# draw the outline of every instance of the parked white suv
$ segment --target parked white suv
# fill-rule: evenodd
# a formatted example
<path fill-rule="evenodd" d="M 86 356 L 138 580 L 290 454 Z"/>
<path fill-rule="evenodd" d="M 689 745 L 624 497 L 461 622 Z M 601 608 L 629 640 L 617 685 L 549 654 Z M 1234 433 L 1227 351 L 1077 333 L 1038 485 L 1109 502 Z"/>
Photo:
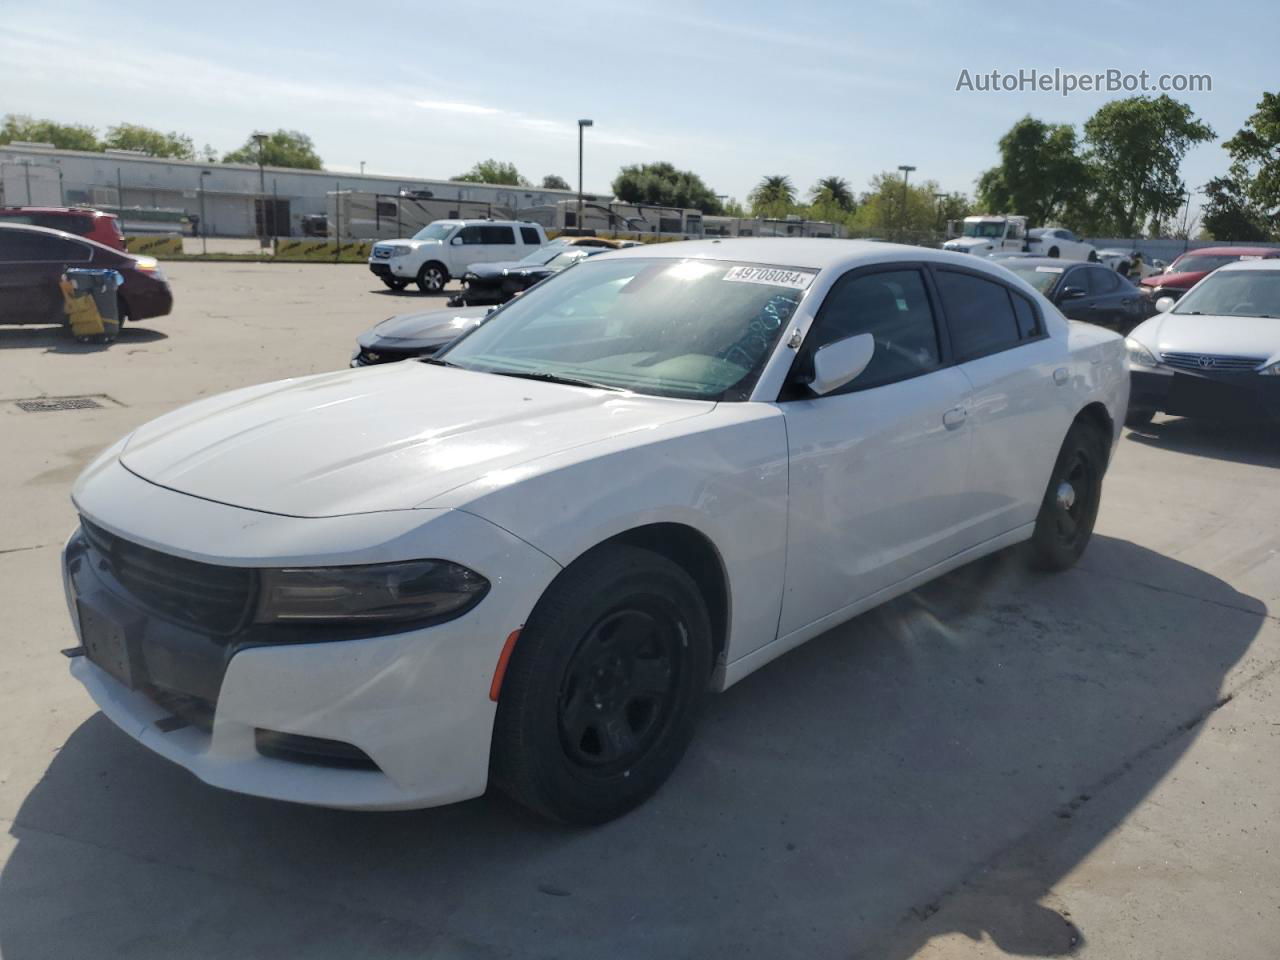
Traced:
<path fill-rule="evenodd" d="M 429 224 L 409 239 L 380 242 L 373 246 L 368 262 L 370 270 L 392 289 L 400 290 L 415 281 L 423 292 L 440 292 L 451 277 L 461 276 L 469 264 L 518 260 L 548 241 L 541 225 L 520 221 L 476 220 L 438 220 Z"/>

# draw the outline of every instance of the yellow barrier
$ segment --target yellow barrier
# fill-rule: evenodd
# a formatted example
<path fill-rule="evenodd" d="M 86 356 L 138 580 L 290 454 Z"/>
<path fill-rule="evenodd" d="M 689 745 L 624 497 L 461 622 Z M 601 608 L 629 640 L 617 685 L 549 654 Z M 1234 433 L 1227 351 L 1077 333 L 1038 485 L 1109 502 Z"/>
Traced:
<path fill-rule="evenodd" d="M 335 254 L 335 247 L 332 241 L 324 239 L 280 239 L 277 244 L 276 259 L 316 261 L 339 259 L 345 261 L 367 260 L 370 254 L 372 243 L 368 241 L 343 241 Z"/>
<path fill-rule="evenodd" d="M 125 237 L 129 253 L 159 257 L 180 256 L 184 253 L 182 237 L 174 235 L 135 235 Z"/>

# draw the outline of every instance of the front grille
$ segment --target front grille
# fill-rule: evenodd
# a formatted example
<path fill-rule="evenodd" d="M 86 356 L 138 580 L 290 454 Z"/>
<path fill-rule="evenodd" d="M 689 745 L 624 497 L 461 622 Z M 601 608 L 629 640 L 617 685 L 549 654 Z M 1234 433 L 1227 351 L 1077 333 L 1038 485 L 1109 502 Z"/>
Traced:
<path fill-rule="evenodd" d="M 82 518 L 82 528 L 91 549 L 103 559 L 113 577 L 124 590 L 142 606 L 163 616 L 216 633 L 232 633 L 244 623 L 254 597 L 257 576 L 253 570 L 192 561 L 153 550 L 116 536 Z"/>
<path fill-rule="evenodd" d="M 1170 367 L 1200 372 L 1250 372 L 1256 369 L 1265 361 L 1266 357 L 1253 357 L 1173 352 L 1161 354 L 1162 363 Z"/>
<path fill-rule="evenodd" d="M 356 358 L 357 365 L 374 365 L 430 356 L 439 350 L 438 345 L 428 347 L 418 347 L 405 350 L 401 349 L 389 349 L 380 347 L 375 349 L 361 348 Z"/>

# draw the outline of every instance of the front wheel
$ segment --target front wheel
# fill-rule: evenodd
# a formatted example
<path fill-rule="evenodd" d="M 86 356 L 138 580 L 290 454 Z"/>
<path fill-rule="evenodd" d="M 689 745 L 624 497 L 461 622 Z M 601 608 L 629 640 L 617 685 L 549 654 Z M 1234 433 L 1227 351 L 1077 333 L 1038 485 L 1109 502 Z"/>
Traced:
<path fill-rule="evenodd" d="M 427 263 L 422 266 L 418 272 L 416 281 L 422 293 L 438 293 L 443 289 L 448 280 L 448 275 L 443 266 L 437 263 Z"/>
<path fill-rule="evenodd" d="M 1096 250 L 1091 250 L 1088 255 L 1087 262 L 1094 263 L 1098 263 L 1098 255 Z"/>
<path fill-rule="evenodd" d="M 1101 489 L 1107 454 L 1105 441 L 1098 429 L 1078 421 L 1069 430 L 1058 456 L 1036 520 L 1031 542 L 1032 564 L 1040 569 L 1059 571 L 1067 569 L 1076 563 L 1089 543 L 1100 503 Z"/>
<path fill-rule="evenodd" d="M 706 695 L 712 662 L 712 637 L 707 609 L 695 582 L 680 566 L 652 551 L 621 545 L 599 547 L 564 571 L 539 601 L 516 642 L 501 688 L 495 724 L 491 765 L 493 782 L 519 803 L 551 819 L 574 824 L 598 824 L 620 816 L 648 798 L 670 775 L 687 747 Z"/>
<path fill-rule="evenodd" d="M 408 285 L 409 280 L 397 277 L 383 277 L 381 281 L 390 289 L 396 291 L 401 291 Z"/>

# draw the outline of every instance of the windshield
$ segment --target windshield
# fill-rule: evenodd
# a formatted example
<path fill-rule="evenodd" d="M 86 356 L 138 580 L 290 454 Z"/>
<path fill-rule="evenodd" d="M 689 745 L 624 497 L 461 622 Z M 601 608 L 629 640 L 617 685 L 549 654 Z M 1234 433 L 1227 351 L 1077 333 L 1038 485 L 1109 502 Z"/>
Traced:
<path fill-rule="evenodd" d="M 416 240 L 444 240 L 455 228 L 457 224 L 445 222 L 433 222 L 425 227 L 412 237 Z"/>
<path fill-rule="evenodd" d="M 1202 255 L 1192 254 L 1179 257 L 1174 263 L 1170 271 L 1171 273 L 1194 272 L 1208 272 L 1229 263 L 1238 261 L 1242 258 L 1238 255 Z"/>
<path fill-rule="evenodd" d="M 1061 267 L 1026 264 L 1013 261 L 1001 264 L 1037 289 L 1036 290 L 1046 295 L 1063 273 L 1065 268 Z"/>
<path fill-rule="evenodd" d="M 1005 221 L 995 222 L 965 222 L 963 229 L 963 235 L 967 237 L 994 238 L 1004 237 L 1005 227 Z"/>
<path fill-rule="evenodd" d="M 506 305 L 436 358 L 466 369 L 534 378 L 565 379 L 652 395 L 696 399 L 745 400 L 785 326 L 817 271 L 717 261 L 644 258 L 608 259 L 589 258 Z"/>
<path fill-rule="evenodd" d="M 1231 270 L 1212 273 L 1180 300 L 1173 309 L 1172 313 L 1275 318 L 1280 317 L 1280 269 L 1274 270 Z"/>

